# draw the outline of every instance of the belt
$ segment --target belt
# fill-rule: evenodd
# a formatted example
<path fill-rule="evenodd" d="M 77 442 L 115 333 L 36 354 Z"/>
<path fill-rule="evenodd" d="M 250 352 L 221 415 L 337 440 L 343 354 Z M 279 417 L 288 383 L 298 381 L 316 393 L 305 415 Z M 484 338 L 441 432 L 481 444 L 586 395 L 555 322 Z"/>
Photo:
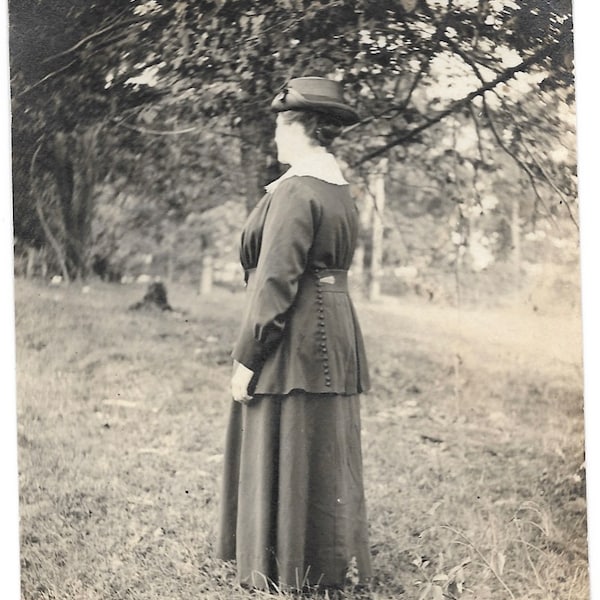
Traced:
<path fill-rule="evenodd" d="M 313 269 L 305 272 L 301 277 L 301 282 L 312 282 L 323 291 L 331 291 L 348 292 L 348 270 L 342 269 Z M 248 285 L 255 274 L 256 269 L 245 269 L 245 280 Z"/>

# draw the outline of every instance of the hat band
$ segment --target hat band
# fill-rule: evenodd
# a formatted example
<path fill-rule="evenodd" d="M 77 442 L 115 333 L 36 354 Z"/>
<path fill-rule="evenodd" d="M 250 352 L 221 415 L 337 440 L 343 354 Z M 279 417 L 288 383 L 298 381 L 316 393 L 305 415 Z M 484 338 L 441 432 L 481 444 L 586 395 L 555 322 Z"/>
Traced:
<path fill-rule="evenodd" d="M 277 104 L 283 108 L 289 104 L 291 109 L 302 107 L 318 109 L 320 106 L 325 108 L 329 106 L 349 110 L 353 110 L 341 100 L 335 99 L 327 96 L 312 94 L 303 94 L 291 88 L 283 89 L 281 94 L 276 100 Z"/>
<path fill-rule="evenodd" d="M 271 107 L 276 112 L 299 110 L 313 111 L 331 115 L 345 124 L 357 123 L 360 119 L 357 112 L 344 102 L 344 100 L 338 94 L 332 95 L 305 93 L 290 86 L 285 86 L 272 102 Z"/>

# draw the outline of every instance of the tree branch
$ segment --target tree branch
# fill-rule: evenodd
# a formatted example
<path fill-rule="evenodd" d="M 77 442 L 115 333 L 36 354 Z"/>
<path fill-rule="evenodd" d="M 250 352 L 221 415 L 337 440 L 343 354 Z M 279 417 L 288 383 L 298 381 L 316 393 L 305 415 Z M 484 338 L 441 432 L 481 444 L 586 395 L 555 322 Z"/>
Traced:
<path fill-rule="evenodd" d="M 421 61 L 420 67 L 412 82 L 409 90 L 401 105 L 401 110 L 405 109 L 409 104 L 413 94 L 419 83 L 427 72 L 432 58 L 440 44 L 441 40 L 446 37 L 445 34 L 451 14 L 452 0 L 448 0 L 447 11 L 443 17 L 437 25 L 436 30 L 432 38 L 432 43 L 430 48 Z M 435 19 L 431 10 L 427 10 L 429 17 L 433 20 Z"/>
<path fill-rule="evenodd" d="M 143 17 L 137 17 L 114 23 L 103 28 L 83 38 L 69 48 L 56 54 L 42 60 L 41 63 L 44 64 L 73 53 L 82 48 L 86 44 L 91 41 L 102 36 L 107 33 L 140 23 L 147 22 L 147 16 Z M 14 98 L 19 98 L 29 93 L 50 79 L 67 70 L 80 60 L 81 56 L 76 56 L 67 64 L 49 73 L 17 94 Z M 114 36 L 106 40 L 102 40 L 100 44 L 93 49 L 92 55 L 96 54 L 105 47 L 127 36 L 129 33 L 121 31 Z M 164 13 L 159 13 L 151 16 L 163 16 Z"/>
<path fill-rule="evenodd" d="M 560 197 L 562 202 L 566 207 L 569 214 L 570 219 L 574 224 L 579 232 L 579 225 L 573 213 L 568 200 L 565 194 L 558 188 L 549 175 L 544 167 L 534 155 L 531 150 L 528 146 L 524 145 L 527 152 L 535 164 L 546 181 L 550 186 Z"/>
<path fill-rule="evenodd" d="M 45 235 L 54 251 L 66 283 L 70 283 L 70 277 L 63 252 L 46 219 L 43 210 L 39 195 L 35 192 L 33 188 L 35 165 L 37 157 L 42 147 L 43 141 L 43 135 L 38 146 L 33 154 L 30 166 L 30 193 L 35 196 L 34 202 L 37 215 Z"/>
<path fill-rule="evenodd" d="M 77 59 L 73 59 L 72 61 L 60 68 L 54 71 L 49 73 L 41 79 L 34 83 L 15 95 L 15 99 L 19 98 L 27 94 L 35 89 L 41 85 L 46 81 L 57 75 L 62 72 L 67 70 L 77 62 Z"/>
<path fill-rule="evenodd" d="M 148 17 L 144 16 L 145 17 L 138 17 L 127 19 L 128 20 L 113 23 L 86 36 L 81 39 L 70 48 L 48 57 L 41 61 L 43 64 L 72 53 L 78 50 L 89 42 L 113 30 L 126 27 L 146 21 Z"/>
<path fill-rule="evenodd" d="M 449 46 L 451 50 L 461 58 L 473 71 L 478 78 L 482 83 L 486 83 L 486 82 L 475 59 L 471 57 L 468 53 L 461 49 L 458 43 L 457 43 L 446 35 L 443 35 L 443 41 Z M 491 66 L 483 65 L 487 68 L 494 71 L 497 76 L 500 72 L 495 69 L 491 69 Z"/>
<path fill-rule="evenodd" d="M 476 116 L 472 105 L 469 105 L 469 111 L 474 125 L 477 138 L 477 145 L 479 156 L 479 162 L 475 161 L 473 165 L 474 169 L 473 178 L 473 188 L 476 202 L 483 211 L 481 199 L 481 195 L 478 190 L 476 185 L 478 180 L 480 164 L 485 161 L 484 152 L 482 141 L 482 134 L 480 124 Z"/>
<path fill-rule="evenodd" d="M 553 221 L 556 226 L 557 224 L 555 218 L 549 210 L 540 194 L 536 184 L 536 177 L 527 164 L 523 161 L 513 152 L 507 146 L 502 139 L 497 129 L 484 98 L 483 106 L 486 117 L 493 135 L 501 149 L 514 160 L 521 169 L 525 172 L 529 179 L 537 201 L 541 203 L 549 216 Z"/>
<path fill-rule="evenodd" d="M 531 182 L 538 200 L 543 204 L 545 209 L 551 214 L 543 202 L 535 184 L 535 175 L 524 162 L 517 157 L 515 153 L 511 152 L 501 139 L 497 131 L 488 108 L 484 101 L 486 117 L 487 118 L 495 138 L 502 149 L 516 161 L 520 168 L 526 172 Z M 571 207 L 565 195 L 553 182 L 547 172 L 533 154 L 530 148 L 524 144 L 523 146 L 542 174 L 547 182 L 561 198 L 562 201 L 566 207 L 570 218 L 579 231 L 579 226 L 573 214 Z M 444 35 L 444 40 L 453 50 L 457 54 L 468 64 L 483 84 L 485 81 L 478 66 L 475 61 L 459 48 L 457 44 Z M 513 118 L 513 124 L 519 129 L 518 125 Z M 476 122 L 474 115 L 472 115 L 475 122 Z"/>
<path fill-rule="evenodd" d="M 415 90 L 427 71 L 431 60 L 441 41 L 445 37 L 444 33 L 446 29 L 450 14 L 451 0 L 448 2 L 448 11 L 442 20 L 437 25 L 436 33 L 432 37 L 432 43 L 427 53 L 421 58 L 419 70 L 415 75 L 408 91 L 404 99 L 398 104 L 394 104 L 384 111 L 370 116 L 351 126 L 344 129 L 344 134 L 356 129 L 385 116 L 396 114 L 405 110 L 409 103 Z M 428 11 L 428 16 L 433 17 L 432 11 Z M 395 92 L 396 93 L 400 80 L 399 76 Z M 402 23 L 405 27 L 407 23 Z"/>
<path fill-rule="evenodd" d="M 393 139 L 384 145 L 368 153 L 351 166 L 355 167 L 384 154 L 395 146 L 403 144 L 413 139 L 421 133 L 444 119 L 479 97 L 483 97 L 485 93 L 510 80 L 517 74 L 525 71 L 549 56 L 560 46 L 560 38 L 553 43 L 543 47 L 514 67 L 509 68 L 492 80 L 482 85 L 477 89 L 472 91 L 465 97 L 454 102 L 447 108 L 434 117 L 426 120 L 422 124 L 407 132 Z"/>
<path fill-rule="evenodd" d="M 122 121 L 114 121 L 117 126 L 146 135 L 167 136 L 175 136 L 198 132 L 203 130 L 203 126 L 194 126 L 181 129 L 171 130 L 166 130 L 152 129 L 131 125 Z M 245 142 L 249 144 L 254 143 L 238 134 L 213 129 L 212 132 L 225 137 L 231 137 Z"/>

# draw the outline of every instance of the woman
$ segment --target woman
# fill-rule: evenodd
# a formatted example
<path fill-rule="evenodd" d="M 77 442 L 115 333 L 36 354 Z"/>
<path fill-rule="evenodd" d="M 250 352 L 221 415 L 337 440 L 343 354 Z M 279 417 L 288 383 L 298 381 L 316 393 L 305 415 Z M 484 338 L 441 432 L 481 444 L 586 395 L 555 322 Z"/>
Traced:
<path fill-rule="evenodd" d="M 325 149 L 344 125 L 358 121 L 357 113 L 343 102 L 341 84 L 326 79 L 309 77 L 292 79 L 271 105 L 278 114 L 275 138 L 279 161 L 292 166 L 282 177 L 266 187 L 268 191 L 248 217 L 241 239 L 241 261 L 246 273 L 248 300 L 233 355 L 232 406 L 226 442 L 223 494 L 218 544 L 219 557 L 237 561 L 238 578 L 242 585 L 301 589 L 315 586 L 342 587 L 348 573 L 364 582 L 371 575 L 362 474 L 359 404 L 359 394 L 368 389 L 369 379 L 362 337 L 348 293 L 347 276 L 357 239 L 358 217 L 348 186 L 335 160 Z"/>

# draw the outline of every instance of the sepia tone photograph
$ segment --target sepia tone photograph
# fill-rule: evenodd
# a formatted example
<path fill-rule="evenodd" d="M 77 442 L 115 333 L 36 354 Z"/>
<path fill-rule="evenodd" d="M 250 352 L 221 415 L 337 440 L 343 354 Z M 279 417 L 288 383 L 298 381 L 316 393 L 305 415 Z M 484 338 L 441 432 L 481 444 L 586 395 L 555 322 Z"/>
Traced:
<path fill-rule="evenodd" d="M 569 0 L 277 0 L 156 1 L 9 0 L 6 5 L 12 153 L 11 282 L 13 289 L 19 595 L 23 600 L 320 598 L 325 599 L 588 599 L 590 594 L 581 268 L 582 213 L 579 198 L 573 6 Z"/>

